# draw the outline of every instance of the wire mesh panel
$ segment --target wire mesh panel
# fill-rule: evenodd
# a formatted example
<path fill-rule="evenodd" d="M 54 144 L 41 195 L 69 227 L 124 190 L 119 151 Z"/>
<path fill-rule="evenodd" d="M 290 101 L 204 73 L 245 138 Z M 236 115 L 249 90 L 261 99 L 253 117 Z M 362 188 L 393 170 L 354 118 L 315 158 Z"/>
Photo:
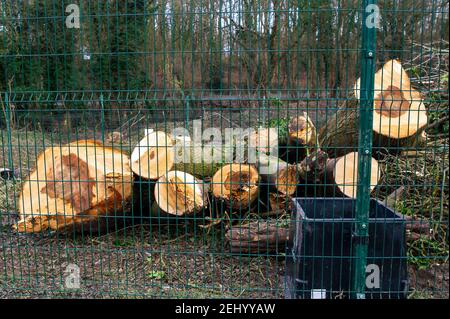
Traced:
<path fill-rule="evenodd" d="M 0 104 L 2 108 L 0 166 L 0 297 L 241 298 L 448 298 L 448 166 L 449 162 L 448 107 L 449 2 L 442 0 L 403 1 L 205 0 L 61 1 L 0 1 Z"/>

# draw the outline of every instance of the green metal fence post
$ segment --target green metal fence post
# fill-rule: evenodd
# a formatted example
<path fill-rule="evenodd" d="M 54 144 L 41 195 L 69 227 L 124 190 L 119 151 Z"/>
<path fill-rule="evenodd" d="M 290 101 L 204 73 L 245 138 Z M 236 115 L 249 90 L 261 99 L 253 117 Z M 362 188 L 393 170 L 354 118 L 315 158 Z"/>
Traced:
<path fill-rule="evenodd" d="M 372 147 L 372 133 L 373 117 L 372 113 L 374 93 L 375 49 L 376 43 L 376 22 L 378 12 L 375 9 L 376 0 L 363 0 L 362 39 L 361 74 L 360 97 L 360 108 L 359 141 L 358 147 L 359 151 L 358 166 L 357 197 L 356 206 L 356 219 L 354 233 L 355 244 L 354 247 L 354 271 L 353 286 L 354 298 L 361 299 L 365 299 L 365 289 L 366 265 L 368 245 L 368 228 L 370 193 L 370 179 Z"/>
<path fill-rule="evenodd" d="M 102 143 L 105 143 L 105 116 L 104 99 L 103 94 L 100 95 L 101 114 L 101 129 Z"/>
<path fill-rule="evenodd" d="M 11 118 L 11 113 L 10 109 L 8 93 L 6 91 L 5 96 L 5 114 L 6 120 L 5 118 L 6 124 L 7 133 L 8 151 L 8 168 L 12 170 L 15 168 L 13 168 L 12 149 L 12 145 L 11 124 L 10 122 Z"/>
<path fill-rule="evenodd" d="M 189 122 L 190 114 L 189 116 L 190 108 L 190 99 L 188 94 L 185 99 L 185 115 L 186 125 L 186 129 L 189 129 Z"/>

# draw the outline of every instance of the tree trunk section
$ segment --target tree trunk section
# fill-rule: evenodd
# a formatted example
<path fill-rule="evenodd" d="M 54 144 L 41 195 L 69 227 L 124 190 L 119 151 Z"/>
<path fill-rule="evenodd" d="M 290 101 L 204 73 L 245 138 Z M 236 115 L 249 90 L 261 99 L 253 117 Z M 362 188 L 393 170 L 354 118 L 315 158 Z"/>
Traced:
<path fill-rule="evenodd" d="M 401 151 L 410 149 L 421 142 L 421 134 L 427 123 L 427 116 L 425 107 L 420 93 L 412 87 L 408 76 L 398 60 L 389 60 L 380 70 L 375 73 L 374 82 L 373 125 L 373 139 L 374 155 L 378 156 L 387 153 L 397 154 Z M 343 103 L 338 110 L 321 129 L 319 135 L 319 142 L 322 148 L 332 156 L 341 156 L 349 152 L 357 150 L 358 143 L 360 78 L 355 83 L 354 90 L 355 98 L 351 98 Z"/>
<path fill-rule="evenodd" d="M 352 152 L 338 158 L 333 159 L 329 159 L 327 155 L 324 151 L 319 151 L 305 159 L 297 166 L 300 178 L 300 185 L 297 191 L 297 196 L 312 196 L 335 197 L 345 197 L 356 198 L 358 166 L 358 152 Z M 379 177 L 379 166 L 376 160 L 372 157 L 371 168 L 371 174 L 370 189 L 372 190 L 377 184 Z"/>
<path fill-rule="evenodd" d="M 352 98 L 344 102 L 334 115 L 329 118 L 319 132 L 319 144 L 323 150 L 333 157 L 337 157 L 342 156 L 350 152 L 357 151 L 358 147 L 359 125 L 359 101 L 354 98 Z M 412 150 L 422 139 L 419 133 L 403 138 L 398 139 L 380 134 L 373 130 L 373 155 L 377 158 L 384 154 L 397 154 L 402 151 L 407 150 Z"/>
<path fill-rule="evenodd" d="M 155 186 L 155 200 L 160 209 L 168 214 L 177 216 L 192 215 L 198 212 L 208 204 L 208 198 L 207 193 L 208 189 L 206 185 L 203 181 L 197 179 L 190 174 L 180 171 L 172 171 L 160 177 Z"/>
<path fill-rule="evenodd" d="M 312 121 L 306 113 L 302 115 L 298 116 L 291 119 L 288 126 L 288 143 L 285 157 L 289 163 L 298 163 L 300 162 L 318 147 L 317 142 L 317 138 L 316 129 Z"/>
<path fill-rule="evenodd" d="M 174 143 L 170 136 L 161 131 L 152 131 L 150 130 L 146 136 L 135 147 L 131 155 L 131 170 L 137 175 L 143 178 L 151 180 L 155 180 L 164 174 L 173 169 L 175 156 L 174 147 Z"/>
<path fill-rule="evenodd" d="M 253 165 L 245 164 L 236 164 L 227 164 L 216 172 L 212 179 L 211 186 L 213 196 L 221 200 L 228 206 L 234 209 L 249 209 L 252 202 L 258 197 L 259 183 L 259 173 Z"/>
<path fill-rule="evenodd" d="M 232 226 L 225 235 L 226 242 L 227 242 L 232 253 L 250 253 L 254 254 L 267 253 L 273 253 L 284 252 L 288 240 L 289 228 L 278 226 L 276 220 L 261 220 L 254 222 L 250 222 L 249 224 Z"/>
<path fill-rule="evenodd" d="M 174 169 L 185 172 L 202 179 L 211 178 L 224 163 L 229 163 L 233 161 L 233 150 L 226 146 L 222 146 L 222 149 L 208 145 L 203 145 L 199 143 L 192 142 L 189 136 L 184 136 L 178 137 L 175 137 L 175 164 Z"/>
<path fill-rule="evenodd" d="M 15 226 L 16 231 L 29 233 L 50 230 L 59 231 L 73 229 L 81 230 L 84 226 L 91 230 L 100 228 L 107 216 L 119 213 L 124 214 L 131 210 L 131 202 L 133 183 L 133 179 L 128 156 L 118 150 L 103 146 L 102 144 L 92 140 L 82 140 L 62 146 L 50 147 L 38 156 L 35 169 L 23 184 L 19 199 L 19 212 L 20 220 Z"/>

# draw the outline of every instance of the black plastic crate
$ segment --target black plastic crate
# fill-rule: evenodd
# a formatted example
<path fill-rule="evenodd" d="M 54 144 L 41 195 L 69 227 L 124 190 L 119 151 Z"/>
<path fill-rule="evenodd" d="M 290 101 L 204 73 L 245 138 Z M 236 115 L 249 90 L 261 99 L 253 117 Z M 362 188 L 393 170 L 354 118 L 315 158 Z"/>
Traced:
<path fill-rule="evenodd" d="M 355 238 L 353 234 L 356 200 L 348 198 L 294 198 L 294 208 L 290 227 L 289 242 L 287 249 L 286 289 L 285 294 L 286 298 L 302 298 L 306 299 L 325 298 L 350 298 L 352 286 L 353 262 L 352 252 Z M 369 240 L 368 245 L 366 298 L 386 298 L 397 299 L 406 297 L 408 287 L 405 230 L 405 220 L 377 200 L 371 199 L 369 215 Z M 379 273 L 379 281 L 376 280 L 377 269 Z"/>

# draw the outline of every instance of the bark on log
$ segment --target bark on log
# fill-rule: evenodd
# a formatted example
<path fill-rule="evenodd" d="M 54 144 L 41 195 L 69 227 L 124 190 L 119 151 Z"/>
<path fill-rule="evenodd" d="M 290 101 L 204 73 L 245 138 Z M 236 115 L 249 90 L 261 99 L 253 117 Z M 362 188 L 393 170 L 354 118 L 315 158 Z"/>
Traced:
<path fill-rule="evenodd" d="M 268 184 L 272 188 L 284 195 L 293 195 L 297 187 L 298 181 L 297 169 L 295 165 L 291 165 L 283 161 L 277 157 L 272 156 L 261 153 L 257 155 L 257 165 L 259 174 L 262 180 Z"/>
<path fill-rule="evenodd" d="M 136 145 L 131 155 L 131 168 L 134 173 L 144 178 L 153 180 L 157 179 L 164 174 L 173 169 L 175 156 L 174 149 L 174 143 L 170 136 L 161 131 L 152 131 L 150 130 L 146 136 Z"/>
<path fill-rule="evenodd" d="M 375 90 L 373 110 L 373 146 L 375 150 L 375 156 L 386 152 L 395 153 L 420 143 L 420 135 L 427 123 L 427 116 L 425 107 L 420 93 L 412 88 L 409 78 L 398 60 L 390 60 L 375 75 Z M 356 149 L 358 145 L 359 105 L 360 79 L 358 79 L 354 88 L 355 96 L 344 102 L 335 113 L 319 131 L 319 145 L 332 156 L 341 156 Z"/>
<path fill-rule="evenodd" d="M 19 199 L 19 212 L 20 220 L 15 226 L 16 231 L 29 233 L 44 231 L 48 229 L 60 231 L 74 228 L 79 230 L 84 226 L 96 229 L 105 220 L 104 216 L 120 213 L 122 215 L 130 210 L 133 184 L 133 179 L 128 156 L 118 150 L 103 146 L 102 144 L 92 140 L 81 140 L 66 145 L 50 147 L 38 156 L 35 169 L 25 181 Z"/>
<path fill-rule="evenodd" d="M 253 165 L 245 164 L 234 164 L 227 164 L 217 171 L 213 177 L 211 183 L 211 187 L 213 196 L 224 201 L 229 207 L 236 209 L 248 209 L 253 201 L 258 197 L 259 181 L 259 173 Z"/>
<path fill-rule="evenodd" d="M 221 148 L 213 147 L 209 145 L 203 145 L 192 141 L 189 136 L 175 136 L 175 164 L 174 169 L 188 173 L 196 177 L 203 179 L 212 177 L 217 170 L 225 163 L 229 163 L 233 161 L 233 150 L 229 147 L 225 146 Z"/>
<path fill-rule="evenodd" d="M 252 253 L 259 254 L 257 253 L 284 252 L 285 246 L 288 239 L 289 229 L 284 227 L 277 225 L 276 221 L 270 220 L 262 220 L 243 225 L 237 225 L 232 227 L 225 235 L 226 240 L 230 248 L 232 253 Z"/>
<path fill-rule="evenodd" d="M 329 159 L 327 155 L 324 151 L 319 151 L 306 158 L 297 166 L 301 182 L 301 185 L 297 192 L 299 196 L 305 195 L 331 197 L 345 197 L 356 198 L 357 179 L 358 167 L 358 152 L 352 152 L 338 158 L 333 159 Z M 370 188 L 372 191 L 378 182 L 380 172 L 378 162 L 372 157 L 371 168 L 371 177 Z"/>
<path fill-rule="evenodd" d="M 150 180 L 146 179 L 134 174 L 133 197 L 133 217 L 143 217 L 143 221 L 147 218 L 151 216 L 151 207 L 155 201 L 154 196 L 154 191 L 157 180 Z"/>
<path fill-rule="evenodd" d="M 190 174 L 180 171 L 171 171 L 159 178 L 155 186 L 155 200 L 161 210 L 171 215 L 181 216 L 194 214 L 208 205 L 207 185 L 203 181 L 199 180 Z"/>

